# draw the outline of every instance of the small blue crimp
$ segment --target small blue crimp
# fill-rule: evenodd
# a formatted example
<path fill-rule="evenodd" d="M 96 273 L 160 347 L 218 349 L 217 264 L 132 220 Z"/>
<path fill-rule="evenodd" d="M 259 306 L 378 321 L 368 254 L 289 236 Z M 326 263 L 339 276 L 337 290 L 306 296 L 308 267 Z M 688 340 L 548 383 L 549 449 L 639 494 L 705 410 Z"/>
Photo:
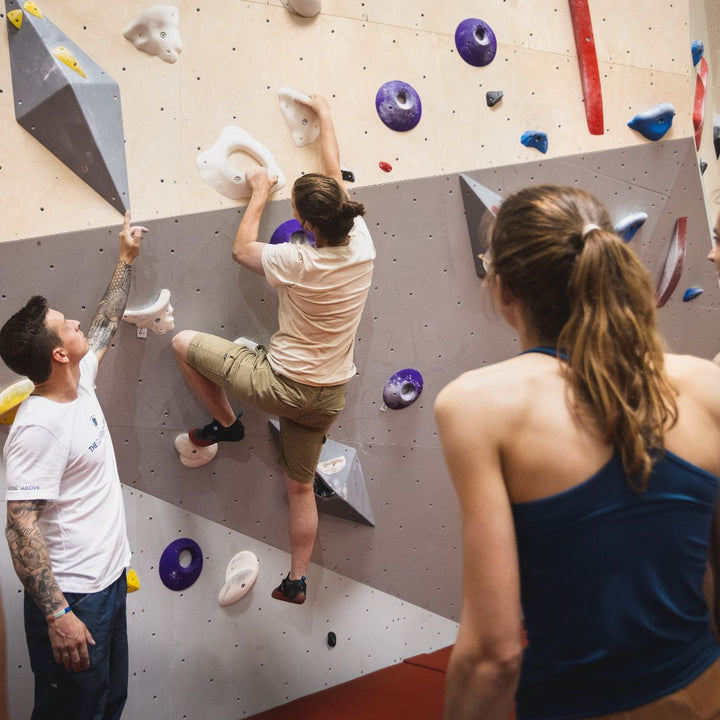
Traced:
<path fill-rule="evenodd" d="M 699 287 L 689 287 L 683 295 L 683 302 L 687 302 L 691 301 L 703 293 L 703 289 Z"/>
<path fill-rule="evenodd" d="M 694 40 L 691 45 L 691 49 L 693 64 L 693 66 L 697 65 L 704 53 L 704 43 L 700 40 Z"/>
<path fill-rule="evenodd" d="M 637 131 L 649 140 L 656 141 L 662 138 L 671 127 L 675 113 L 673 105 L 669 103 L 660 103 L 652 108 L 635 116 L 632 120 L 627 123 L 629 127 Z"/>
<path fill-rule="evenodd" d="M 543 153 L 546 153 L 548 149 L 548 137 L 545 132 L 533 130 L 528 130 L 523 133 L 520 140 L 523 145 L 527 147 L 532 147 Z"/>

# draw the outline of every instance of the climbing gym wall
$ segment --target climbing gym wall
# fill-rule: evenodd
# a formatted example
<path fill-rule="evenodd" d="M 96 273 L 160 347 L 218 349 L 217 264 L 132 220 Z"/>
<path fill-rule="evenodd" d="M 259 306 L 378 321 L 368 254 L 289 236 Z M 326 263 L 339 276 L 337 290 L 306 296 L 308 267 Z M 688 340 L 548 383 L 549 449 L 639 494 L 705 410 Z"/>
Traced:
<path fill-rule="evenodd" d="M 127 718 L 238 718 L 453 642 L 460 610 L 459 512 L 444 467 L 431 411 L 436 392 L 462 371 L 507 357 L 518 349 L 513 336 L 495 316 L 476 273 L 468 219 L 529 182 L 576 183 L 605 201 L 617 226 L 641 212 L 631 243 L 668 297 L 658 316 L 672 350 L 713 356 L 720 346 L 717 277 L 705 257 L 710 245 L 708 209 L 720 183 L 713 143 L 717 50 L 709 40 L 719 18 L 701 2 L 640 2 L 629 11 L 614 3 L 590 2 L 603 106 L 602 134 L 589 133 L 570 11 L 566 1 L 490 1 L 479 12 L 497 37 L 497 54 L 490 64 L 477 68 L 461 58 L 454 42 L 456 26 L 478 14 L 477 2 L 323 1 L 320 14 L 308 19 L 290 13 L 281 2 L 173 2 L 183 49 L 171 63 L 138 49 L 122 34 L 152 3 L 129 2 L 96 9 L 48 0 L 40 11 L 118 84 L 132 219 L 151 228 L 136 267 L 131 308 L 142 312 L 169 291 L 171 305 L 150 312 L 149 333 L 123 322 L 102 368 L 97 389 L 112 431 L 123 482 L 138 590 L 129 596 L 131 679 Z M 279 106 L 278 89 L 325 93 L 332 103 L 344 167 L 354 172 L 353 197 L 364 203 L 377 250 L 377 269 L 356 345 L 357 376 L 348 386 L 348 406 L 333 429 L 318 504 L 322 512 L 306 604 L 295 607 L 272 601 L 268 595 L 288 568 L 287 505 L 269 417 L 248 411 L 246 439 L 197 469 L 179 463 L 174 437 L 205 417 L 182 383 L 170 354 L 170 332 L 154 334 L 152 326 L 196 329 L 265 343 L 276 328 L 277 299 L 263 279 L 234 265 L 229 250 L 245 202 L 219 193 L 202 179 L 196 159 L 215 145 L 225 127 L 236 126 L 270 153 L 288 183 L 273 196 L 260 227 L 263 240 L 292 215 L 288 188 L 299 173 L 320 169 L 317 143 L 297 147 Z M 0 323 L 37 291 L 86 327 L 115 262 L 120 215 L 113 205 L 17 123 L 10 63 L 0 63 L 0 203 L 5 221 L 0 232 Z M 9 632 L 12 717 L 29 715 L 32 682 L 21 630 L 22 594 L 3 546 L 0 569 Z M 179 538 L 192 538 L 200 547 L 204 565 L 196 583 L 178 592 L 164 587 L 157 572 L 164 548 Z M 397 79 L 416 91 L 423 107 L 419 122 L 407 132 L 394 131 L 379 118 L 374 101 L 380 86 Z M 230 558 L 246 549 L 259 558 L 259 579 L 244 598 L 225 608 L 216 602 Z M 689 51 L 693 39 L 703 40 L 708 71 L 705 122 L 696 151 L 693 111 L 699 71 Z M 668 102 L 676 112 L 662 139 L 650 141 L 626 123 Z M 547 135 L 547 153 L 520 142 L 528 130 Z M 234 151 L 228 160 L 237 178 L 255 161 Z M 9 58 L 11 23 L 0 39 L 0 57 Z M 345 504 L 338 477 L 357 493 Z M 494 90 L 504 94 L 491 108 L 485 95 Z M 16 379 L 2 367 L 0 388 Z M 704 291 L 682 302 L 691 287 Z M 103 112 L 119 109 L 109 100 Z"/>

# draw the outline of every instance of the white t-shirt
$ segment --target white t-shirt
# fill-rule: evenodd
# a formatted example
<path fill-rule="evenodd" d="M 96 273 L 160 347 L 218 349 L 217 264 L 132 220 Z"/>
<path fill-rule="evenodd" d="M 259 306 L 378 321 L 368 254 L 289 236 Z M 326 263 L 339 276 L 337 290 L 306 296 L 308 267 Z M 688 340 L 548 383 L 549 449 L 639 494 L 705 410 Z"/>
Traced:
<path fill-rule="evenodd" d="M 288 243 L 264 246 L 262 256 L 262 265 L 269 284 L 277 289 L 279 300 L 279 330 L 271 337 L 267 359 L 276 372 L 304 384 L 320 386 L 342 384 L 354 376 L 353 350 L 355 337 L 371 284 L 375 250 L 368 228 L 362 217 L 357 215 L 345 246 L 316 248 L 308 244 Z"/>
<path fill-rule="evenodd" d="M 62 403 L 31 395 L 20 406 L 4 447 L 8 501 L 40 499 L 49 501 L 39 520 L 39 527 L 47 546 L 55 579 L 62 591 L 84 593 L 97 592 L 104 589 L 117 579 L 130 560 L 122 493 L 111 437 L 94 389 L 98 365 L 96 354 L 90 350 L 81 361 L 78 397 L 72 402 Z"/>

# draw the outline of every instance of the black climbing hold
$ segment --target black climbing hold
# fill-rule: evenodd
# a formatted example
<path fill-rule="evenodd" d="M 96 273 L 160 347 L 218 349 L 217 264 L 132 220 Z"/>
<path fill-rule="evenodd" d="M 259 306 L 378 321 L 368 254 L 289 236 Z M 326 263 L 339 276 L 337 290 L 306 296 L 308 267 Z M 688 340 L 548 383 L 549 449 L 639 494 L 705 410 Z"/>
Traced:
<path fill-rule="evenodd" d="M 716 115 L 714 120 L 713 133 L 713 139 L 716 156 L 716 159 L 720 157 L 720 116 Z"/>
<path fill-rule="evenodd" d="M 486 94 L 486 100 L 488 107 L 493 107 L 502 99 L 503 95 L 503 91 L 488 91 Z"/>
<path fill-rule="evenodd" d="M 353 172 L 349 170 L 345 169 L 341 169 L 342 179 L 347 182 L 354 182 L 355 180 L 355 176 Z"/>
<path fill-rule="evenodd" d="M 327 636 L 327 642 L 330 647 L 335 647 L 337 642 L 336 634 L 334 632 L 330 631 Z"/>
<path fill-rule="evenodd" d="M 705 172 L 708 166 L 707 162 L 702 159 L 700 159 L 699 164 L 701 175 Z"/>

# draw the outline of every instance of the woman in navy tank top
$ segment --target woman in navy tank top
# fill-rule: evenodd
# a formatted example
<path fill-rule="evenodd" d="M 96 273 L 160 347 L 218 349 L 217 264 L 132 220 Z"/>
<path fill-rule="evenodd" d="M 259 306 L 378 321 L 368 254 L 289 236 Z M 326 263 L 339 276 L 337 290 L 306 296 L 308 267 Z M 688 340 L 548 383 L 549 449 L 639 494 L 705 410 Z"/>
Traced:
<path fill-rule="evenodd" d="M 605 209 L 593 196 L 575 188 L 535 185 L 504 200 L 492 229 L 487 282 L 495 307 L 518 335 L 522 352 L 511 359 L 461 375 L 439 394 L 435 410 L 446 462 L 460 502 L 463 539 L 463 600 L 459 634 L 447 669 L 446 720 L 508 720 L 515 701 L 518 720 L 563 720 L 601 717 L 605 720 L 720 720 L 720 644 L 717 637 L 712 567 L 717 572 L 720 525 L 716 516 L 720 470 L 720 367 L 695 357 L 666 354 L 656 324 L 654 286 L 642 262 L 615 232 Z"/>

